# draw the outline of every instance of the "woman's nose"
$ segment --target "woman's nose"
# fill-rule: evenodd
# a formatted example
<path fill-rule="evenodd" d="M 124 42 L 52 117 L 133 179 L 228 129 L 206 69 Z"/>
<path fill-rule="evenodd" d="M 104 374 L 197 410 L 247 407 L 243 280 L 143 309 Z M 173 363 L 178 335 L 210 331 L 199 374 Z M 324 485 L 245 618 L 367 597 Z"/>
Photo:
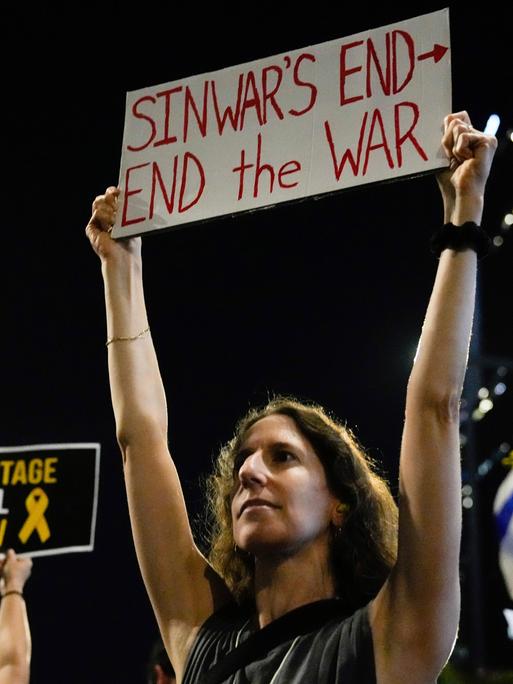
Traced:
<path fill-rule="evenodd" d="M 239 478 L 242 485 L 247 487 L 255 484 L 262 485 L 265 483 L 267 475 L 267 470 L 263 456 L 262 451 L 258 450 L 247 456 L 239 469 Z"/>

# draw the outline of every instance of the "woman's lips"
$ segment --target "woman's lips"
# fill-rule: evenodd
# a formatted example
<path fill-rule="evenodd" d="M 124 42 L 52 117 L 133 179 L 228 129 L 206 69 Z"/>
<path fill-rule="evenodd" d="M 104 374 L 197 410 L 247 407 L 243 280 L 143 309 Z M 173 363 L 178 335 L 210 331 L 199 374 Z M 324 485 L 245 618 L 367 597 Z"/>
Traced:
<path fill-rule="evenodd" d="M 245 510 L 257 508 L 277 508 L 279 507 L 269 501 L 263 499 L 259 499 L 255 498 L 256 499 L 249 499 L 243 503 L 240 509 L 239 518 Z"/>

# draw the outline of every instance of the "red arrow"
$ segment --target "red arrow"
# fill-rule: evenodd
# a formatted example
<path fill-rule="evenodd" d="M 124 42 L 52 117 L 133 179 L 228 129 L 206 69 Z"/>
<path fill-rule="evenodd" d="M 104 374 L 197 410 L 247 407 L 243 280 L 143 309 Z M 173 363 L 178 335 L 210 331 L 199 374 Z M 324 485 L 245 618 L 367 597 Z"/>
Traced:
<path fill-rule="evenodd" d="M 448 49 L 448 48 L 438 44 L 435 44 L 433 50 L 418 56 L 418 61 L 428 59 L 432 57 L 434 58 L 434 62 L 437 63 L 444 56 Z"/>

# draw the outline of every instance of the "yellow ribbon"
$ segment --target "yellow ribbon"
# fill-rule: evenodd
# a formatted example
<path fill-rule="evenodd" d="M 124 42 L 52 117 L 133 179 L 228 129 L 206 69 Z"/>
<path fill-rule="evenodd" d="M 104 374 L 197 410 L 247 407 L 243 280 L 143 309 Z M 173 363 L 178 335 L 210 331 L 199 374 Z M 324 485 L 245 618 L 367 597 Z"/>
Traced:
<path fill-rule="evenodd" d="M 37 487 L 30 492 L 26 499 L 25 504 L 27 510 L 29 514 L 18 535 L 24 545 L 33 532 L 36 530 L 42 543 L 46 542 L 50 536 L 50 531 L 46 520 L 44 514 L 48 506 L 49 500 L 47 495 L 41 488 Z"/>

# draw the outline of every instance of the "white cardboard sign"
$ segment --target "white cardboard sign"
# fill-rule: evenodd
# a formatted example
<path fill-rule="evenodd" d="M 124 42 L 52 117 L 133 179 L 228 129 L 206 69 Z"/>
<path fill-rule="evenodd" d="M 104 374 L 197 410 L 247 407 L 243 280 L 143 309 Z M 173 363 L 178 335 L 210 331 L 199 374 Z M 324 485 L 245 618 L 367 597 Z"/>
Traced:
<path fill-rule="evenodd" d="M 432 13 L 354 35 L 232 67 L 127 93 L 125 122 L 119 181 L 121 195 L 114 237 L 125 237 L 333 192 L 359 185 L 424 173 L 447 165 L 440 144 L 443 117 L 451 111 L 450 33 L 448 8 Z"/>

